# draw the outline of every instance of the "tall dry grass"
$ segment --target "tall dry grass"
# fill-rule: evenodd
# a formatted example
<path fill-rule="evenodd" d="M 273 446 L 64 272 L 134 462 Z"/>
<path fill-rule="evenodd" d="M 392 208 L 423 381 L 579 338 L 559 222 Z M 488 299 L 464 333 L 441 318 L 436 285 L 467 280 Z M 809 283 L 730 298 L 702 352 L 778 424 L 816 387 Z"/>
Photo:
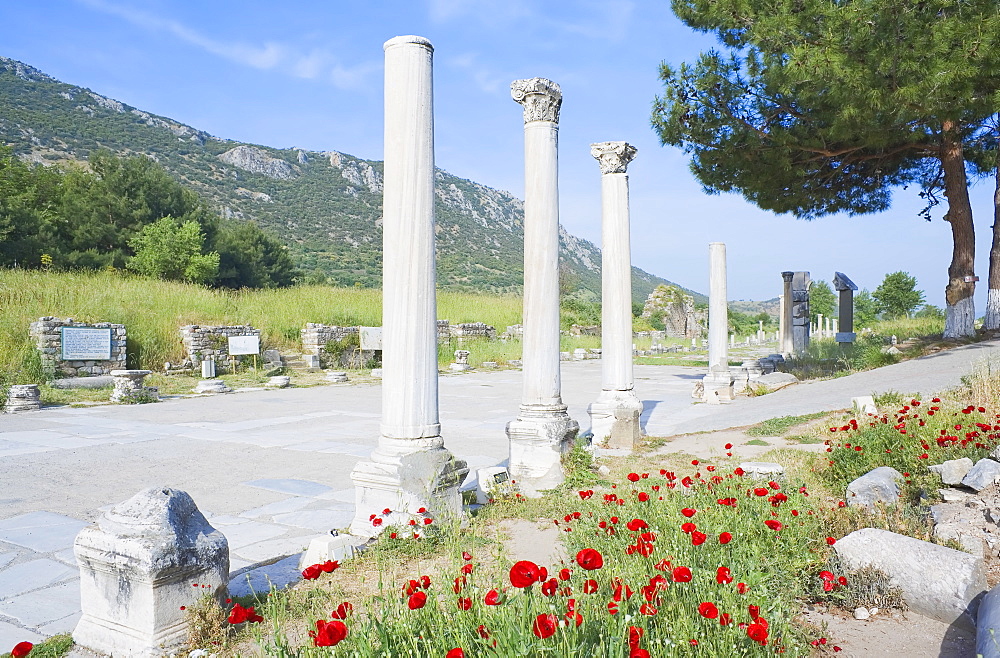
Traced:
<path fill-rule="evenodd" d="M 377 326 L 381 324 L 381 290 L 308 285 L 283 289 L 230 291 L 214 290 L 188 284 L 145 279 L 117 272 L 52 272 L 0 269 L 0 378 L 39 382 L 43 378 L 37 353 L 27 334 L 30 323 L 43 316 L 70 317 L 80 321 L 122 323 L 128 328 L 128 367 L 159 368 L 166 361 L 179 361 L 184 355 L 178 328 L 189 324 L 212 325 L 250 324 L 261 330 L 263 346 L 293 352 L 301 349 L 300 331 L 307 322 L 347 326 Z M 438 291 L 438 317 L 454 323 L 480 321 L 497 327 L 500 331 L 521 321 L 521 297 Z"/>

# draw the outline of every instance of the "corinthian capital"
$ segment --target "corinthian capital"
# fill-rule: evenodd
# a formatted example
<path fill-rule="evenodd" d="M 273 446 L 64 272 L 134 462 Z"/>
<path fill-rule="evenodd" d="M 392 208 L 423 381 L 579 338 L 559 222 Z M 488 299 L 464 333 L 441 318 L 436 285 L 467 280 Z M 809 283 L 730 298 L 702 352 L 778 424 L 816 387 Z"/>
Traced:
<path fill-rule="evenodd" d="M 635 147 L 623 141 L 609 141 L 591 144 L 591 155 L 598 160 L 602 174 L 621 173 L 626 173 L 627 166 L 633 159 L 638 151 Z"/>
<path fill-rule="evenodd" d="M 524 122 L 541 121 L 547 121 L 558 123 L 562 97 L 559 85 L 547 79 L 537 78 L 515 80 L 511 85 L 511 94 L 513 99 L 524 107 Z"/>

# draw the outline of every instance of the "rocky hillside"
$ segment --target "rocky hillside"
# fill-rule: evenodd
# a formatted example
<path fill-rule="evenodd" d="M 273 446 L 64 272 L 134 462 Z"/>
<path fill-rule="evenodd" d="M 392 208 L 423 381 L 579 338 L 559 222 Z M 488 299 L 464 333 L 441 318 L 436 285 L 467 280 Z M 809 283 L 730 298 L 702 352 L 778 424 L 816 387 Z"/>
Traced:
<path fill-rule="evenodd" d="M 287 242 L 304 273 L 343 285 L 375 286 L 380 283 L 382 162 L 361 160 L 345 153 L 273 148 L 227 140 L 55 79 L 23 63 L 0 57 L 0 142 L 13 147 L 21 157 L 46 164 L 85 159 L 92 150 L 104 148 L 123 154 L 146 154 L 215 206 L 223 216 L 255 220 Z M 438 277 L 442 286 L 454 290 L 517 291 L 522 281 L 523 202 L 508 194 L 437 170 Z M 562 257 L 583 297 L 595 298 L 600 292 L 600 252 L 593 244 L 561 231 Z M 633 298 L 641 302 L 656 285 L 670 282 L 635 268 L 633 279 Z"/>

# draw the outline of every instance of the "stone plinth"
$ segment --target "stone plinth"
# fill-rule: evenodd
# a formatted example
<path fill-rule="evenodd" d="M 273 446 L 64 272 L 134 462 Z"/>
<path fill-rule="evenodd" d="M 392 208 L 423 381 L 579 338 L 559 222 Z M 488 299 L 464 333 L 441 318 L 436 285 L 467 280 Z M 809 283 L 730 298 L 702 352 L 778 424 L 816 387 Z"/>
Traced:
<path fill-rule="evenodd" d="M 8 388 L 6 401 L 3 409 L 4 413 L 15 413 L 38 410 L 41 408 L 40 395 L 39 387 L 34 384 L 28 384 L 24 385 L 13 385 Z"/>
<path fill-rule="evenodd" d="M 639 419 L 644 406 L 633 391 L 606 390 L 601 392 L 597 400 L 589 406 L 588 411 L 591 417 L 593 439 L 602 446 L 614 449 L 633 449 L 641 439 L 642 433 Z"/>
<path fill-rule="evenodd" d="M 227 393 L 233 390 L 226 384 L 224 380 L 216 379 L 208 379 L 206 380 L 199 381 L 194 390 L 194 393 L 200 394 L 205 393 Z"/>
<path fill-rule="evenodd" d="M 114 370 L 110 373 L 113 378 L 114 384 L 114 388 L 110 397 L 110 401 L 115 402 L 129 401 L 139 397 L 145 396 L 147 392 L 143 384 L 145 377 L 152 373 L 152 371 L 146 370 Z"/>
<path fill-rule="evenodd" d="M 559 278 L 558 124 L 562 95 L 558 85 L 545 78 L 515 80 L 511 86 L 512 98 L 523 106 L 525 162 L 523 335 L 522 343 L 523 385 L 522 402 L 516 419 L 508 424 L 507 432 L 510 442 L 509 474 L 528 496 L 555 486 L 562 481 L 561 454 L 570 449 L 579 425 L 569 417 L 561 398 L 560 359 Z"/>
<path fill-rule="evenodd" d="M 450 365 L 450 370 L 459 372 L 469 370 L 472 366 L 467 362 L 471 352 L 467 350 L 457 350 L 454 352 L 455 362 Z"/>
<path fill-rule="evenodd" d="M 82 530 L 76 537 L 74 551 L 81 573 L 80 583 L 82 616 L 72 635 L 75 643 L 96 652 L 116 656 L 159 657 L 186 642 L 189 617 L 182 607 L 190 607 L 206 594 L 214 595 L 221 602 L 225 599 L 229 570 L 229 552 L 226 537 L 210 525 L 187 493 L 170 488 L 154 487 L 143 491 L 105 514 L 97 523 Z"/>
<path fill-rule="evenodd" d="M 434 151 L 432 73 L 433 45 L 420 36 L 398 36 L 385 43 L 383 244 L 382 419 L 378 444 L 369 461 L 358 462 L 351 474 L 356 494 L 356 515 L 351 525 L 351 534 L 371 538 L 387 526 L 374 527 L 368 517 L 387 508 L 405 518 L 412 518 L 421 508 L 442 525 L 463 515 L 458 488 L 468 471 L 465 463 L 457 459 L 445 448 L 439 420 L 437 348 L 441 327 L 436 318 L 436 288 L 434 210 Z"/>

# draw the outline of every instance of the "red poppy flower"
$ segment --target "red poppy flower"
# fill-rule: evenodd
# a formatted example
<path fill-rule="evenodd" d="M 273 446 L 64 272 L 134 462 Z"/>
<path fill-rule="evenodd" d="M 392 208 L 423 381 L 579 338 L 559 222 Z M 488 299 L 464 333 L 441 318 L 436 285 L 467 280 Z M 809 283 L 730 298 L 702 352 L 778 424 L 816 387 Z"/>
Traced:
<path fill-rule="evenodd" d="M 631 650 L 632 649 L 636 648 L 640 642 L 644 634 L 644 629 L 636 626 L 630 626 L 628 629 L 628 644 Z"/>
<path fill-rule="evenodd" d="M 589 570 L 595 570 L 603 567 L 603 557 L 600 552 L 592 548 L 584 548 L 577 554 L 576 559 L 577 563 L 584 569 Z"/>
<path fill-rule="evenodd" d="M 532 632 L 541 639 L 545 639 L 553 635 L 556 631 L 558 623 L 558 618 L 553 614 L 539 614 L 534 621 L 532 625 Z"/>
<path fill-rule="evenodd" d="M 834 579 L 834 575 L 832 572 L 824 570 L 819 573 L 818 575 L 822 580 L 827 581 L 831 581 Z"/>
<path fill-rule="evenodd" d="M 681 530 L 686 533 L 690 533 L 697 529 L 697 525 L 690 522 L 686 522 L 680 526 Z"/>
<path fill-rule="evenodd" d="M 649 494 L 645 492 L 640 492 L 637 497 L 640 503 L 641 502 L 648 502 L 650 498 Z"/>
<path fill-rule="evenodd" d="M 689 582 L 692 578 L 692 573 L 689 567 L 684 566 L 673 568 L 672 574 L 674 582 Z"/>
<path fill-rule="evenodd" d="M 700 615 L 708 619 L 717 619 L 720 613 L 714 603 L 708 602 L 702 602 L 699 606 L 698 611 Z"/>
<path fill-rule="evenodd" d="M 612 600 L 607 604 L 608 610 L 610 615 L 614 615 L 618 613 L 618 606 L 616 601 Z"/>
<path fill-rule="evenodd" d="M 410 596 L 407 602 L 408 609 L 415 610 L 422 608 L 425 605 L 427 598 L 426 592 L 421 591 L 417 591 Z"/>
<path fill-rule="evenodd" d="M 427 575 L 421 575 L 420 580 L 421 586 L 426 589 L 430 587 L 431 581 L 430 577 Z"/>
<path fill-rule="evenodd" d="M 827 537 L 826 539 L 826 543 L 829 545 L 831 545 L 835 544 L 836 540 L 835 538 L 831 537 Z"/>
<path fill-rule="evenodd" d="M 472 605 L 472 599 L 464 597 L 460 597 L 457 601 L 457 609 L 465 611 L 471 609 Z"/>
<path fill-rule="evenodd" d="M 759 617 L 759 606 L 754 605 L 750 605 L 748 608 L 748 612 L 752 620 L 756 621 Z"/>
<path fill-rule="evenodd" d="M 460 570 L 461 574 L 470 574 L 472 573 L 474 569 L 473 565 L 470 563 L 462 566 Z"/>
<path fill-rule="evenodd" d="M 691 536 L 691 541 L 692 545 L 697 546 L 701 545 L 705 542 L 707 538 L 706 534 L 699 531 L 692 531 Z"/>
<path fill-rule="evenodd" d="M 737 584 L 737 589 L 738 593 L 743 594 L 745 594 L 748 588 L 748 586 L 744 583 L 741 582 Z"/>
<path fill-rule="evenodd" d="M 732 539 L 732 535 L 728 532 L 724 532 L 719 535 L 719 544 L 728 544 Z"/>
<path fill-rule="evenodd" d="M 304 579 L 310 580 L 314 579 L 318 579 L 323 572 L 319 564 L 315 564 L 307 567 L 302 571 L 302 575 Z"/>
<path fill-rule="evenodd" d="M 648 528 L 648 524 L 644 520 L 636 518 L 630 521 L 625 526 L 631 531 L 638 531 L 643 529 Z"/>
<path fill-rule="evenodd" d="M 490 635 L 489 631 L 488 631 L 484 625 L 479 625 L 477 629 L 478 635 L 484 639 L 489 639 Z"/>
<path fill-rule="evenodd" d="M 727 584 L 732 583 L 733 579 L 730 573 L 730 569 L 726 567 L 718 567 L 717 572 L 716 579 L 718 584 Z"/>
<path fill-rule="evenodd" d="M 783 524 L 776 520 L 770 519 L 765 521 L 765 525 L 770 529 L 775 531 L 779 531 L 783 528 Z"/>
<path fill-rule="evenodd" d="M 520 588 L 527 588 L 535 582 L 540 580 L 540 571 L 538 565 L 530 561 L 518 561 L 511 567 L 510 574 L 510 579 L 512 586 Z"/>
<path fill-rule="evenodd" d="M 321 563 L 318 565 L 321 571 L 325 573 L 330 573 L 340 567 L 338 561 L 332 561 L 328 560 L 328 561 Z"/>
<path fill-rule="evenodd" d="M 583 588 L 583 592 L 589 594 L 597 592 L 599 587 L 597 581 L 593 579 L 589 579 L 585 581 Z"/>
<path fill-rule="evenodd" d="M 629 658 L 650 658 L 650 653 L 646 650 L 638 647 L 630 650 Z"/>
<path fill-rule="evenodd" d="M 471 561 L 474 557 L 469 553 L 467 551 L 463 551 L 462 556 L 463 560 L 467 561 Z"/>
<path fill-rule="evenodd" d="M 655 616 L 657 613 L 657 608 L 648 603 L 644 603 L 640 608 L 640 613 L 647 616 Z"/>
<path fill-rule="evenodd" d="M 759 624 L 752 624 L 747 627 L 747 635 L 753 640 L 757 642 L 762 646 L 766 646 L 768 635 L 767 628 Z"/>
<path fill-rule="evenodd" d="M 548 580 L 542 584 L 541 588 L 541 592 L 546 596 L 553 596 L 556 592 L 558 588 L 558 581 L 554 578 Z"/>
<path fill-rule="evenodd" d="M 353 611 L 353 607 L 351 603 L 345 601 L 339 605 L 336 611 L 331 612 L 331 619 L 346 619 L 349 614 Z"/>
<path fill-rule="evenodd" d="M 465 653 L 463 649 L 457 647 L 452 649 L 447 653 L 445 658 L 465 658 Z"/>
<path fill-rule="evenodd" d="M 484 604 L 494 606 L 502 604 L 501 598 L 499 593 L 496 589 L 492 589 L 484 596 Z"/>
<path fill-rule="evenodd" d="M 729 625 L 732 621 L 731 616 L 727 613 L 723 613 L 719 618 L 720 625 L 724 626 Z"/>
<path fill-rule="evenodd" d="M 641 479 L 639 475 L 639 474 L 633 472 L 627 475 L 627 479 L 632 482 L 637 482 Z"/>
<path fill-rule="evenodd" d="M 309 631 L 309 635 L 313 640 L 314 645 L 318 647 L 334 646 L 347 637 L 348 633 L 348 628 L 343 622 L 336 620 L 328 622 L 324 620 L 316 620 L 316 631 Z"/>
<path fill-rule="evenodd" d="M 685 508 L 681 510 L 681 512 L 685 517 L 690 518 L 694 516 L 697 512 L 695 509 L 689 508 Z"/>
<path fill-rule="evenodd" d="M 249 623 L 257 623 L 263 621 L 263 617 L 256 613 L 254 606 L 244 608 L 238 603 L 236 603 L 230 613 L 228 620 L 230 624 Z"/>
<path fill-rule="evenodd" d="M 34 645 L 28 641 L 24 641 L 19 643 L 10 651 L 12 658 L 22 658 L 30 653 Z"/>
<path fill-rule="evenodd" d="M 760 487 L 754 489 L 754 494 L 758 496 L 759 497 L 767 496 L 769 494 L 769 490 L 766 488 Z"/>

